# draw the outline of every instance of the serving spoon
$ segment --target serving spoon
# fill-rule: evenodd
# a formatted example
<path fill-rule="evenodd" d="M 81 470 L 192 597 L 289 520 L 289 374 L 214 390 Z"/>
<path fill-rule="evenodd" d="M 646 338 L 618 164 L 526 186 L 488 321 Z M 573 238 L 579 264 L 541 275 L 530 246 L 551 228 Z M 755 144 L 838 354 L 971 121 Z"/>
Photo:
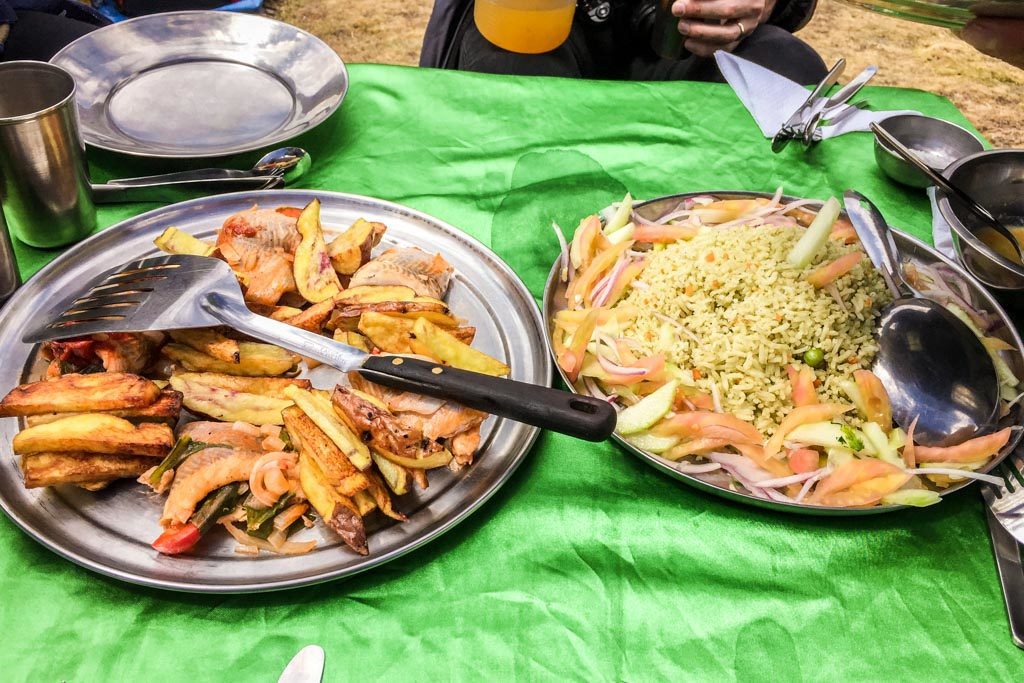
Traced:
<path fill-rule="evenodd" d="M 905 429 L 917 418 L 914 441 L 926 446 L 950 446 L 977 435 L 995 424 L 1000 397 L 999 384 L 994 365 L 985 347 L 969 327 L 939 303 L 924 297 L 903 278 L 898 250 L 888 225 L 876 207 L 860 193 L 850 190 L 843 194 L 846 210 L 868 257 L 882 275 L 895 300 L 881 310 L 878 338 L 879 348 L 872 369 L 887 390 L 895 422 Z"/>
<path fill-rule="evenodd" d="M 110 180 L 105 184 L 92 185 L 93 200 L 98 203 L 114 203 L 138 201 L 177 201 L 201 194 L 214 194 L 237 191 L 274 189 L 293 183 L 307 172 L 313 162 L 307 151 L 297 147 L 283 147 L 275 150 L 263 156 L 252 168 L 247 170 L 212 168 L 175 172 L 148 176 Z"/>

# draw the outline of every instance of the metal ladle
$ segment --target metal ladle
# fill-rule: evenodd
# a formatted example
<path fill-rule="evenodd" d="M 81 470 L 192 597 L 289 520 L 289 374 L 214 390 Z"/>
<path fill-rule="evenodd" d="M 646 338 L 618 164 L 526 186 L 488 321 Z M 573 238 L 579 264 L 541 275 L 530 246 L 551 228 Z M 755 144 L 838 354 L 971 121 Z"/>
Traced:
<path fill-rule="evenodd" d="M 278 188 L 294 182 L 307 172 L 311 165 L 311 157 L 305 150 L 295 147 L 286 147 L 272 151 L 264 156 L 249 170 L 213 168 L 184 171 L 140 177 L 111 180 L 105 184 L 92 186 L 93 198 L 96 203 L 112 203 L 142 201 L 176 202 L 198 195 L 250 190 L 260 190 Z"/>
<path fill-rule="evenodd" d="M 1018 264 L 1024 264 L 1024 254 L 1019 243 L 1010 231 L 985 208 L 959 187 L 934 170 L 919 158 L 896 138 L 874 121 L 871 125 L 872 131 L 887 145 L 905 160 L 913 165 L 937 186 L 958 200 L 983 221 L 1010 245 Z M 974 235 L 965 236 L 973 246 L 991 257 L 1002 258 L 1002 255 Z"/>
<path fill-rule="evenodd" d="M 1000 397 L 999 383 L 992 360 L 980 340 L 964 323 L 939 303 L 924 297 L 904 280 L 897 249 L 888 225 L 876 207 L 862 195 L 852 190 L 844 194 L 846 209 L 866 252 L 893 294 L 895 300 L 881 311 L 878 337 L 879 349 L 872 369 L 887 390 L 895 422 L 906 429 L 914 419 L 918 420 L 914 434 L 915 441 L 925 446 L 946 446 L 956 444 L 979 434 L 995 423 Z"/>

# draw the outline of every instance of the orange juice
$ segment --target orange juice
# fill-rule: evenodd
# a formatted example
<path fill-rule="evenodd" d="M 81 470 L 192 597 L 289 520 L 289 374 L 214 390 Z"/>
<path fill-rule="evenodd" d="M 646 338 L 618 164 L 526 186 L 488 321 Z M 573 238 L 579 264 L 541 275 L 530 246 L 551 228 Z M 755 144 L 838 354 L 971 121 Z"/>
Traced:
<path fill-rule="evenodd" d="M 575 0 L 475 0 L 474 18 L 478 29 L 486 39 L 501 48 L 518 53 L 535 54 L 551 51 L 563 44 L 569 35 L 575 8 Z"/>

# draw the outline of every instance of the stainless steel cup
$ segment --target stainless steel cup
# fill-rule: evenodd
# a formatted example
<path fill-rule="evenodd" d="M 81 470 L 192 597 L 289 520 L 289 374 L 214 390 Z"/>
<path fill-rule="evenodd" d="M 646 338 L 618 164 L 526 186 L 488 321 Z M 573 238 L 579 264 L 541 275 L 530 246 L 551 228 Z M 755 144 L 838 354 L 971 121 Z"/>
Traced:
<path fill-rule="evenodd" d="M 58 247 L 81 240 L 92 232 L 96 224 L 96 214 L 91 195 L 84 143 L 79 135 L 74 79 L 61 68 L 44 62 L 15 61 L 0 63 L 0 195 L 12 233 L 23 242 L 36 247 Z"/>
<path fill-rule="evenodd" d="M 4 304 L 22 282 L 5 222 L 2 204 L 0 204 L 0 305 Z"/>

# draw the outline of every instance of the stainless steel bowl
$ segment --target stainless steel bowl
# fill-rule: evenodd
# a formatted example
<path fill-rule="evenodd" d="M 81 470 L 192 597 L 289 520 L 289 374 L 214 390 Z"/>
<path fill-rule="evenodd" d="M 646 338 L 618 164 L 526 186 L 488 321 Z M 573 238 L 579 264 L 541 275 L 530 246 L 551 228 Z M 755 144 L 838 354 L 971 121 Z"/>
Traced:
<path fill-rule="evenodd" d="M 944 176 L 964 190 L 1008 227 L 1024 227 L 1024 149 L 987 150 L 958 160 L 943 172 Z M 960 260 L 968 271 L 987 286 L 1001 290 L 1024 290 L 1024 267 L 1005 258 L 989 255 L 972 246 L 964 235 L 973 234 L 983 223 L 957 200 L 939 190 L 936 197 L 940 213 L 952 229 L 952 238 Z"/>
<path fill-rule="evenodd" d="M 971 132 L 959 126 L 940 119 L 914 114 L 904 114 L 885 119 L 878 124 L 913 152 L 932 169 L 939 173 L 957 160 L 984 150 L 982 142 Z M 889 177 L 898 182 L 912 187 L 925 188 L 932 184 L 926 176 L 904 159 L 875 135 L 874 153 L 877 164 Z"/>

